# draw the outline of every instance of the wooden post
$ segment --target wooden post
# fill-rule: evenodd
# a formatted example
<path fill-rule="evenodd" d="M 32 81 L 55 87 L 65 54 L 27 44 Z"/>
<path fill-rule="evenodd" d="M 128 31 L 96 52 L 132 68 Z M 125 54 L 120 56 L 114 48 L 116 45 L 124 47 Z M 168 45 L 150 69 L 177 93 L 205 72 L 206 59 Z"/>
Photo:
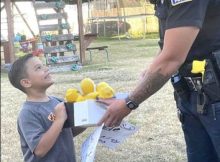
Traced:
<path fill-rule="evenodd" d="M 14 30 L 13 15 L 13 11 L 11 9 L 11 0 L 4 0 L 5 6 L 7 17 L 7 21 L 8 33 L 8 37 L 9 49 L 10 63 L 11 63 L 15 61 L 14 45 L 13 41 L 14 39 Z"/>
<path fill-rule="evenodd" d="M 121 20 L 119 16 L 120 16 L 119 9 L 120 9 L 119 6 L 119 0 L 117 0 L 117 11 L 118 21 L 117 25 L 118 33 L 118 37 L 120 41 L 120 29 L 119 25 L 120 21 Z"/>
<path fill-rule="evenodd" d="M 127 30 L 126 24 L 126 20 L 125 7 L 123 0 L 122 2 L 123 12 L 124 24 L 123 23 L 124 30 L 124 34 L 126 34 Z"/>
<path fill-rule="evenodd" d="M 62 23 L 62 18 L 60 19 L 59 17 L 58 22 L 59 27 Z M 61 29 L 59 30 L 58 31 L 59 36 L 61 34 L 63 34 L 63 30 Z M 60 52 L 59 55 L 60 56 L 64 56 L 64 52 Z M 60 40 L 59 45 L 63 45 L 64 43 L 65 42 L 61 41 Z M 58 8 L 57 13 L 61 13 L 61 9 L 59 9 Z M 64 22 L 67 23 L 67 22 L 68 21 Z M 57 55 L 56 53 L 55 55 Z M 60 2 L 61 2 L 61 1 L 60 0 Z M 68 32 L 69 34 L 69 31 Z M 55 43 L 56 43 L 56 42 L 55 41 Z"/>
<path fill-rule="evenodd" d="M 83 41 L 84 43 L 84 37 L 83 26 L 83 22 L 82 7 L 82 0 L 77 0 L 77 5 L 78 17 L 79 33 L 80 49 L 80 61 L 83 65 L 85 62 L 85 47 Z"/>
<path fill-rule="evenodd" d="M 144 35 L 143 39 L 147 38 L 146 37 L 146 31 L 147 33 L 146 29 L 147 23 L 146 25 L 147 21 L 146 23 L 147 19 L 147 18 L 146 14 L 147 16 L 146 9 L 146 0 L 144 3 L 144 9 L 145 13 L 143 14 L 145 14 L 144 19 Z"/>
<path fill-rule="evenodd" d="M 88 21 L 87 19 L 88 27 L 89 29 L 88 28 L 87 31 L 89 30 L 89 32 L 93 31 L 92 30 L 91 27 L 91 25 L 90 16 L 91 18 L 90 13 L 90 0 L 88 0 Z"/>
<path fill-rule="evenodd" d="M 10 57 L 9 46 L 9 42 L 7 41 L 1 41 L 1 46 L 3 46 L 4 56 L 5 65 L 6 64 L 10 64 Z"/>
<path fill-rule="evenodd" d="M 99 17 L 97 17 L 96 20 L 96 33 L 99 33 Z"/>
<path fill-rule="evenodd" d="M 105 36 L 106 38 L 106 22 L 104 17 L 104 38 Z M 104 2 L 104 16 L 105 18 L 106 16 L 106 5 L 107 7 L 106 2 L 107 4 L 106 0 Z"/>

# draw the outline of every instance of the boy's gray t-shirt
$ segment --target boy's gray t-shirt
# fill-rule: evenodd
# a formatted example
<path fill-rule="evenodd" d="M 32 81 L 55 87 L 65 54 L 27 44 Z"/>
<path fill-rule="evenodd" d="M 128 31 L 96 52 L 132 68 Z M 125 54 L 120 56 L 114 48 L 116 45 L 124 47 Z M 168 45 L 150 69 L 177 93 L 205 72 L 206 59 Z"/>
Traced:
<path fill-rule="evenodd" d="M 75 152 L 74 148 L 72 132 L 71 128 L 64 128 L 57 139 L 54 145 L 50 150 L 43 158 L 39 158 L 35 156 L 33 152 L 40 140 L 42 136 L 51 126 L 53 121 L 50 120 L 51 113 L 53 113 L 55 106 L 60 102 L 58 98 L 52 97 L 48 97 L 51 99 L 47 102 L 32 102 L 26 101 L 23 106 L 18 117 L 18 130 L 20 137 L 21 147 L 23 154 L 25 162 L 39 162 L 37 161 L 44 162 L 75 162 Z"/>

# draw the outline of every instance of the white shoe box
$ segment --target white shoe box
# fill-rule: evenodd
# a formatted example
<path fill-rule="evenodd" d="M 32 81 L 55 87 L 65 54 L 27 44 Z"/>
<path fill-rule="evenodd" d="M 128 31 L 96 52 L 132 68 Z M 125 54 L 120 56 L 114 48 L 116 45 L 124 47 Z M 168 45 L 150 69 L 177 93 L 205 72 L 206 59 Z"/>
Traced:
<path fill-rule="evenodd" d="M 106 105 L 99 103 L 94 100 L 85 100 L 87 101 L 79 102 L 74 103 L 74 125 L 77 126 L 85 127 L 96 126 L 105 113 L 106 109 Z M 127 97 L 129 95 L 126 93 L 117 93 L 116 95 L 116 99 L 122 99 Z"/>

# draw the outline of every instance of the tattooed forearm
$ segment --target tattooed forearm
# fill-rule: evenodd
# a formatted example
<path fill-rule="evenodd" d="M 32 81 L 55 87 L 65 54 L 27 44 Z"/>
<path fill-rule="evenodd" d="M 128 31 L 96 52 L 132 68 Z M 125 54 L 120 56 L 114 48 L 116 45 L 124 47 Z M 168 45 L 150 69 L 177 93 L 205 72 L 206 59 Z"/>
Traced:
<path fill-rule="evenodd" d="M 161 70 L 159 69 L 158 71 L 151 73 L 149 72 L 146 74 L 141 82 L 131 94 L 130 94 L 129 98 L 133 101 L 134 101 L 139 104 L 141 103 L 149 97 L 156 92 L 168 81 L 170 77 L 169 75 L 165 76 L 160 73 Z"/>

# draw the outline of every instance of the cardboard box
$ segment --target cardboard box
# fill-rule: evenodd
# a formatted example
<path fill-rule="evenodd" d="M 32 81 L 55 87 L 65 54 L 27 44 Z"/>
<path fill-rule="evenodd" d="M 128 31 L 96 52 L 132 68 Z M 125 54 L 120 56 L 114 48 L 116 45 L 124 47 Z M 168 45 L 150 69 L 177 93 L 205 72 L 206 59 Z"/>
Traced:
<path fill-rule="evenodd" d="M 74 103 L 74 125 L 77 126 L 81 126 L 85 127 L 96 126 L 96 125 L 100 120 L 103 116 L 106 110 L 106 105 L 99 103 L 94 100 L 85 100 L 87 101 L 79 102 Z M 117 99 L 122 99 L 127 97 L 129 95 L 126 93 L 117 93 L 116 96 Z"/>

